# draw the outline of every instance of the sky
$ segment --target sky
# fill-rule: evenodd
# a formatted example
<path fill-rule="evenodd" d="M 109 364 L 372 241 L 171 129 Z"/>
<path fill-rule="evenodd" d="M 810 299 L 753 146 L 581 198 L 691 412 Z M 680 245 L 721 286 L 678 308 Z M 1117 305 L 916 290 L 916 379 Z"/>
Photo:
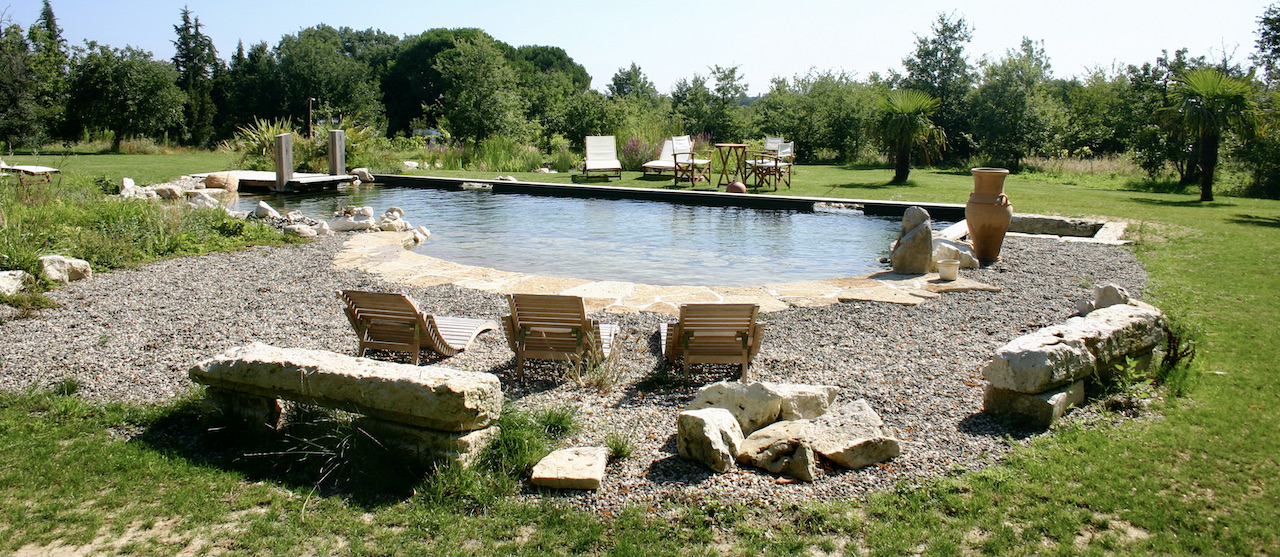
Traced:
<path fill-rule="evenodd" d="M 813 70 L 847 72 L 857 79 L 902 69 L 901 60 L 914 51 L 916 36 L 931 36 L 931 26 L 941 12 L 963 18 L 973 26 L 973 38 L 965 50 L 972 64 L 986 56 L 994 60 L 1019 46 L 1023 37 L 1042 42 L 1056 77 L 1082 76 L 1092 69 L 1152 62 L 1165 50 L 1188 49 L 1190 54 L 1220 61 L 1224 56 L 1247 65 L 1257 40 L 1258 20 L 1271 2 L 1247 0 L 1079 0 L 1074 2 L 901 0 L 887 1 L 744 0 L 733 2 L 647 0 L 636 2 L 562 0 L 538 1 L 464 0 L 460 1 L 214 0 L 50 0 L 58 23 L 71 46 L 92 40 L 115 47 L 133 46 L 152 52 L 157 59 L 171 59 L 180 10 L 186 5 L 200 21 L 224 60 L 230 57 L 239 42 L 277 44 L 281 37 L 323 23 L 334 27 L 373 28 L 398 36 L 415 35 L 432 28 L 478 27 L 511 46 L 538 45 L 561 47 L 592 76 L 592 87 L 603 92 L 615 73 L 635 62 L 660 91 L 669 93 L 677 80 L 710 75 L 711 66 L 738 67 L 752 95 L 767 93 L 773 77 L 793 78 Z M 40 16 L 41 0 L 0 0 L 0 18 L 28 27 Z"/>

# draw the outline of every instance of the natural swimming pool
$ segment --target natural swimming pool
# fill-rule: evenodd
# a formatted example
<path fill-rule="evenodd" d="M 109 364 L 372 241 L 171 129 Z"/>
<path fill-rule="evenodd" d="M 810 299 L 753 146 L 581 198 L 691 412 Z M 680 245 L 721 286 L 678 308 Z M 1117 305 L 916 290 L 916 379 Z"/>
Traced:
<path fill-rule="evenodd" d="M 405 221 L 431 229 L 431 239 L 414 251 L 457 263 L 532 274 L 660 285 L 702 285 L 741 286 L 793 282 L 865 274 L 888 268 L 877 259 L 886 255 L 897 234 L 900 218 L 868 216 L 851 209 L 822 208 L 812 212 L 686 205 L 654 201 L 570 198 L 512 194 L 495 194 L 480 190 L 451 191 L 383 186 L 265 199 L 280 212 L 298 210 L 311 218 L 328 219 L 335 209 L 348 205 L 369 206 L 378 214 L 393 206 L 403 209 Z M 238 210 L 251 210 L 259 198 L 241 197 Z"/>

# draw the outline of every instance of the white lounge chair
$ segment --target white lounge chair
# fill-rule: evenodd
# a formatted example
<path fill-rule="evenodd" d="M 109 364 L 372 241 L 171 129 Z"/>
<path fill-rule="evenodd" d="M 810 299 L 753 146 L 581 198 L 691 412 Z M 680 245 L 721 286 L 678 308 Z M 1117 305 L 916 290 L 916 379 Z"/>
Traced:
<path fill-rule="evenodd" d="M 694 151 L 694 142 L 689 135 L 677 136 L 672 138 L 674 173 L 674 183 L 678 185 L 681 180 L 688 180 L 692 185 L 701 180 L 709 180 L 709 174 L 711 163 L 710 158 L 698 158 L 699 152 Z"/>
<path fill-rule="evenodd" d="M 15 172 L 19 179 L 20 184 L 24 183 L 24 176 L 42 176 L 46 182 L 51 182 L 51 178 L 52 174 L 59 173 L 59 169 L 50 167 L 34 165 L 18 165 L 10 166 L 0 159 L 0 170 L 5 170 Z"/>
<path fill-rule="evenodd" d="M 673 144 L 672 140 L 666 138 L 663 143 L 657 158 L 642 165 L 642 173 L 646 175 L 651 172 L 660 175 L 666 171 L 674 171 L 676 166 L 675 162 Z"/>
<path fill-rule="evenodd" d="M 617 155 L 616 140 L 614 136 L 586 136 L 585 141 L 585 158 L 583 163 L 582 174 L 585 179 L 592 172 L 605 173 L 606 179 L 610 174 L 620 178 L 622 167 Z"/>
<path fill-rule="evenodd" d="M 766 184 L 771 184 L 776 192 L 778 183 L 784 183 L 791 188 L 791 170 L 794 160 L 794 142 L 785 142 L 778 145 L 777 154 L 759 153 L 753 158 L 747 160 L 748 174 L 756 176 L 756 188 Z"/>

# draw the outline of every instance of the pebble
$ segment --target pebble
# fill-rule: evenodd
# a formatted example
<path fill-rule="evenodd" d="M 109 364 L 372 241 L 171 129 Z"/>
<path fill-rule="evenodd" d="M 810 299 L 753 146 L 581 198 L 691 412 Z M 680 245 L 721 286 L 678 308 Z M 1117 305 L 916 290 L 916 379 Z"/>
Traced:
<path fill-rule="evenodd" d="M 1148 278 L 1132 253 L 1121 248 L 1034 238 L 1007 238 L 999 263 L 963 275 L 1004 289 L 1000 292 L 949 293 L 916 306 L 858 302 L 762 314 L 768 326 L 763 347 L 751 368 L 752 380 L 840 386 L 840 402 L 865 398 L 902 441 L 902 455 L 882 465 L 855 470 L 827 469 L 813 482 L 779 483 L 775 475 L 752 469 L 719 474 L 676 456 L 675 417 L 701 385 L 738 376 L 732 366 L 695 366 L 689 386 L 662 378 L 656 326 L 671 317 L 649 313 L 595 316 L 621 326 L 612 389 L 600 389 L 564 378 L 561 366 L 536 362 L 526 366 L 526 382 L 516 382 L 512 355 L 501 332 L 483 333 L 471 350 L 454 357 L 425 362 L 499 375 L 508 400 L 522 408 L 569 404 L 577 408 L 581 430 L 561 446 L 601 446 L 612 433 L 631 439 L 633 456 L 610 463 L 601 490 L 541 494 L 531 489 L 518 496 L 535 501 L 547 497 L 597 511 L 645 502 L 713 499 L 776 502 L 850 498 L 894 485 L 990 465 L 1012 450 L 1010 444 L 1040 433 L 1015 429 L 981 412 L 983 385 L 980 373 L 996 348 L 1016 337 L 1071 317 L 1078 301 L 1091 299 L 1093 284 L 1115 283 L 1139 298 Z M 390 283 L 361 271 L 338 269 L 331 263 L 346 234 L 305 243 L 165 260 L 132 269 L 99 274 L 47 293 L 61 306 L 27 319 L 4 318 L 0 326 L 0 389 L 19 390 L 73 378 L 83 383 L 79 395 L 91 400 L 144 404 L 163 403 L 190 391 L 187 371 L 194 363 L 232 347 L 256 341 L 282 346 L 353 353 L 357 343 L 334 292 L 340 288 L 401 292 L 411 295 L 424 310 L 442 315 L 497 318 L 507 310 L 503 296 L 450 286 L 416 287 Z M 407 355 L 381 353 L 371 356 L 407 362 Z"/>

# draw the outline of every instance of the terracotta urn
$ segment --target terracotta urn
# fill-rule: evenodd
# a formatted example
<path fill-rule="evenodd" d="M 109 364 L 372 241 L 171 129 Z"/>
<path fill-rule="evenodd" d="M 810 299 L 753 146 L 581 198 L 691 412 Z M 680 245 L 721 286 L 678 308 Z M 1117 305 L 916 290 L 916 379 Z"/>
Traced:
<path fill-rule="evenodd" d="M 971 240 L 978 260 L 984 265 L 997 262 L 1004 237 L 1011 223 L 1013 211 L 1010 203 L 1004 192 L 1004 180 L 1009 173 L 1009 169 L 980 167 L 971 169 L 974 181 L 974 189 L 966 205 L 965 214 Z"/>

